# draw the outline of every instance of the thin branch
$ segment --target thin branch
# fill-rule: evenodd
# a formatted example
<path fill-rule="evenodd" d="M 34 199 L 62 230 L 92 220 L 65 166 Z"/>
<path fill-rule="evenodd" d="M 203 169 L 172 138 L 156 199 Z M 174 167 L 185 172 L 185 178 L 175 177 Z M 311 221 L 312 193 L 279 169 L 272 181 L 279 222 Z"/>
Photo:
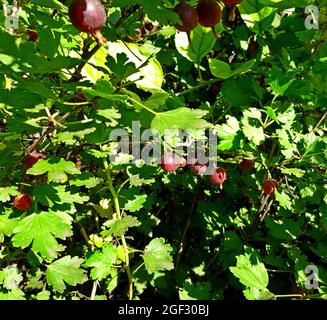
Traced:
<path fill-rule="evenodd" d="M 319 51 L 326 41 L 327 31 L 327 25 L 323 31 L 322 36 L 320 40 L 316 45 L 310 56 L 309 61 L 313 61 L 316 57 L 318 55 Z M 305 68 L 299 75 L 299 77 L 304 77 L 309 73 L 310 69 L 311 68 Z"/>
<path fill-rule="evenodd" d="M 195 208 L 196 203 L 198 198 L 199 190 L 199 185 L 194 195 L 190 211 L 185 225 L 182 237 L 180 243 L 176 258 L 175 271 L 178 268 L 180 261 L 185 245 L 187 232 L 191 224 L 192 220 L 193 212 Z"/>
<path fill-rule="evenodd" d="M 223 80 L 216 78 L 218 79 L 214 79 L 206 81 L 201 82 L 200 84 L 191 88 L 176 94 L 176 96 L 182 96 L 187 95 L 202 88 L 218 82 L 220 82 Z"/>
<path fill-rule="evenodd" d="M 315 132 L 316 132 L 325 119 L 327 115 L 327 110 L 321 117 L 315 126 L 312 131 Z"/>
<path fill-rule="evenodd" d="M 97 280 L 93 282 L 93 285 L 91 295 L 90 300 L 95 300 L 96 293 L 98 284 L 98 281 Z"/>
<path fill-rule="evenodd" d="M 112 179 L 111 177 L 110 168 L 108 163 L 106 159 L 103 162 L 106 176 L 107 180 L 108 187 L 110 191 L 114 201 L 115 209 L 117 215 L 117 219 L 121 221 L 122 217 L 119 201 L 119 198 L 117 193 L 113 185 Z M 133 298 L 133 285 L 131 269 L 130 270 L 129 256 L 128 245 L 127 247 L 126 239 L 124 234 L 122 234 L 121 237 L 122 242 L 125 256 L 124 267 L 126 271 L 128 278 L 129 285 L 128 288 L 128 297 L 131 301 Z"/>
<path fill-rule="evenodd" d="M 81 79 L 81 73 L 83 69 L 87 63 L 96 52 L 102 47 L 101 45 L 97 43 L 90 51 L 84 51 L 82 55 L 82 62 L 76 69 L 69 82 L 75 82 Z"/>

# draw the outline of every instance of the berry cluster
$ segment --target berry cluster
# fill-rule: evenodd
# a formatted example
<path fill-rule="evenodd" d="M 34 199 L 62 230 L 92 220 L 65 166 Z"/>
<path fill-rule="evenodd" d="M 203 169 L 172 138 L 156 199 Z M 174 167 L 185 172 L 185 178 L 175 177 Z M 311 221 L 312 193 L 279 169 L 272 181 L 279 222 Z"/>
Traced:
<path fill-rule="evenodd" d="M 187 162 L 184 158 L 175 154 L 171 152 L 166 152 L 161 158 L 160 167 L 166 172 L 175 172 L 178 168 L 186 166 Z M 210 180 L 214 185 L 218 185 L 222 190 L 223 184 L 227 179 L 227 173 L 224 168 L 218 167 L 213 170 L 210 174 Z M 279 184 L 275 179 L 268 179 L 264 181 L 262 188 L 264 193 L 272 195 L 277 188 L 278 188 Z M 188 165 L 190 172 L 202 176 L 208 169 L 208 165 L 206 164 L 195 163 Z M 244 158 L 239 164 L 239 168 L 242 170 L 243 174 L 247 171 L 253 170 L 254 164 L 254 159 L 248 159 Z"/>
<path fill-rule="evenodd" d="M 161 158 L 161 168 L 166 172 L 172 172 L 176 171 L 180 167 L 185 167 L 187 163 L 185 158 L 179 156 L 171 152 L 166 152 Z M 214 185 L 219 185 L 222 189 L 223 184 L 227 179 L 227 172 L 222 168 L 216 168 L 210 173 L 210 177 L 211 181 Z M 197 174 L 202 176 L 207 170 L 208 168 L 207 164 L 202 164 L 196 163 L 191 165 L 190 163 L 189 168 L 192 173 Z"/>
<path fill-rule="evenodd" d="M 185 2 L 185 0 L 181 0 L 179 4 L 175 7 L 175 11 L 178 15 L 182 23 L 175 26 L 180 31 L 189 32 L 195 28 L 199 24 L 205 27 L 209 27 L 214 28 L 218 24 L 221 19 L 222 13 L 220 5 L 218 4 L 216 0 L 200 0 L 196 8 Z M 241 0 L 222 0 L 225 6 L 235 6 L 243 1 Z"/>

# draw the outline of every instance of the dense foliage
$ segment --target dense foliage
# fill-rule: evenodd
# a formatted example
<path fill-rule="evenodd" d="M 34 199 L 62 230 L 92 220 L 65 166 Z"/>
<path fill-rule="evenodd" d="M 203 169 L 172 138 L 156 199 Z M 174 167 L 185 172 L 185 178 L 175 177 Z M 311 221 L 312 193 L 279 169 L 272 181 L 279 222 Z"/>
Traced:
<path fill-rule="evenodd" d="M 327 120 L 327 37 L 326 0 L 269 0 L 217 1 L 220 9 L 204 10 L 206 1 L 150 0 L 122 0 L 102 1 L 107 16 L 96 22 L 92 11 L 88 21 L 82 21 L 78 12 L 69 12 L 70 0 L 25 0 L 20 2 L 18 28 L 6 28 L 9 12 L 2 7 L 0 13 L 0 299 L 218 299 L 327 299 L 327 197 L 326 192 Z M 174 155 L 174 150 L 185 142 L 176 135 L 162 137 L 167 128 L 172 133 L 182 129 L 189 134 L 188 140 L 200 142 L 208 149 L 208 129 L 216 136 L 217 167 L 206 175 L 207 163 L 185 163 L 186 154 Z M 159 131 L 161 147 L 168 147 L 167 162 L 150 164 L 133 157 L 132 148 L 137 144 L 144 148 L 151 146 L 151 139 L 139 142 L 132 140 L 136 121 L 142 131 L 151 128 Z M 129 139 L 129 153 L 117 152 L 117 143 L 109 137 L 117 129 L 124 129 Z M 309 28 L 305 21 L 314 23 L 307 5 L 316 5 L 319 10 L 319 28 Z M 191 6 L 191 16 L 176 9 L 176 5 Z M 315 280 L 308 283 L 308 268 L 314 272 Z M 205 18 L 202 12 L 211 12 L 217 16 Z M 11 0 L 4 0 L 4 5 L 12 5 Z M 83 1 L 74 0 L 79 7 Z"/>

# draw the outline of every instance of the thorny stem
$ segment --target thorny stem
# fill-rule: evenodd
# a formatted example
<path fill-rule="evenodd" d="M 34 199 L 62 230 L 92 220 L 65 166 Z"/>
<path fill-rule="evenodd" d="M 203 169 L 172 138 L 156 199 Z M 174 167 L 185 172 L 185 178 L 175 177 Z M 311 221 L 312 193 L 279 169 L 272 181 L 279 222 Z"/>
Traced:
<path fill-rule="evenodd" d="M 262 223 L 272 204 L 273 200 L 269 203 L 267 208 L 264 212 L 264 210 L 268 202 L 270 195 L 266 193 L 262 199 L 262 202 L 257 214 L 257 215 L 250 229 L 250 234 L 255 232 L 255 231 L 260 224 Z M 269 173 L 269 167 L 271 166 L 271 162 L 275 151 L 276 149 L 276 143 L 274 142 L 272 149 L 269 156 L 267 173 L 266 174 L 264 178 L 264 182 L 267 178 Z M 262 211 L 264 213 L 261 215 Z"/>
<path fill-rule="evenodd" d="M 128 100 L 142 108 L 155 115 L 157 115 L 157 112 L 154 111 L 138 101 L 129 96 L 128 96 Z M 122 89 L 122 93 L 123 92 L 128 95 L 128 93 L 125 89 Z"/>
<path fill-rule="evenodd" d="M 198 66 L 198 70 L 199 80 L 201 84 L 203 81 L 202 72 L 201 71 L 201 67 L 199 63 Z"/>
<path fill-rule="evenodd" d="M 317 131 L 318 129 L 325 119 L 327 115 L 327 110 L 321 117 L 313 129 L 313 132 Z"/>
<path fill-rule="evenodd" d="M 83 226 L 79 224 L 80 230 L 80 232 L 85 241 L 88 246 L 89 246 L 89 238 L 85 229 Z"/>
<path fill-rule="evenodd" d="M 316 45 L 313 50 L 309 59 L 309 61 L 311 61 L 315 59 L 319 52 L 321 48 L 324 44 L 326 42 L 327 32 L 327 25 L 323 31 L 321 39 Z M 304 77 L 310 72 L 310 68 L 305 68 L 299 75 L 300 77 Z"/>
<path fill-rule="evenodd" d="M 90 51 L 87 51 L 83 52 L 82 57 L 83 60 L 81 64 L 79 64 L 75 71 L 70 80 L 70 82 L 74 82 L 81 79 L 81 73 L 83 69 L 92 56 L 101 48 L 101 46 L 100 44 L 96 44 Z"/>
<path fill-rule="evenodd" d="M 284 295 L 275 295 L 276 300 L 277 299 L 280 298 L 290 298 L 294 297 L 294 298 L 296 297 L 303 298 L 303 295 L 301 294 L 288 294 Z"/>
<path fill-rule="evenodd" d="M 217 258 L 219 254 L 219 251 L 216 251 L 214 255 L 205 267 L 205 270 L 208 270 L 209 268 L 214 262 Z"/>
<path fill-rule="evenodd" d="M 215 79 L 214 79 L 206 81 L 201 82 L 200 84 L 191 88 L 181 92 L 175 95 L 178 96 L 183 96 L 193 92 L 194 91 L 198 90 L 202 88 L 218 82 L 221 82 L 221 79 L 217 79 L 219 78 Z"/>
<path fill-rule="evenodd" d="M 182 237 L 177 254 L 175 268 L 177 271 L 180 261 L 185 245 L 187 232 L 191 224 L 192 220 L 192 215 L 195 208 L 195 207 L 199 192 L 199 186 L 198 186 L 194 196 L 190 212 L 189 213 L 184 229 Z"/>
<path fill-rule="evenodd" d="M 112 179 L 111 177 L 110 168 L 108 163 L 106 159 L 103 162 L 105 170 L 107 181 L 108 187 L 110 191 L 114 201 L 115 209 L 118 221 L 122 219 L 122 216 L 120 208 L 119 199 L 118 195 L 113 185 Z M 124 250 L 125 257 L 124 266 L 125 269 L 127 274 L 129 283 L 128 292 L 128 297 L 131 301 L 133 298 L 133 286 L 131 268 L 130 270 L 129 255 L 128 248 L 124 234 L 123 236 L 122 234 L 121 238 Z"/>
<path fill-rule="evenodd" d="M 260 218 L 260 224 L 262 223 L 267 213 L 268 213 L 273 202 L 273 200 L 271 200 L 268 205 L 266 209 L 263 213 Z M 263 200 L 266 202 L 268 201 L 269 195 L 270 194 L 267 194 L 265 199 Z M 267 201 L 266 199 L 267 197 Z"/>

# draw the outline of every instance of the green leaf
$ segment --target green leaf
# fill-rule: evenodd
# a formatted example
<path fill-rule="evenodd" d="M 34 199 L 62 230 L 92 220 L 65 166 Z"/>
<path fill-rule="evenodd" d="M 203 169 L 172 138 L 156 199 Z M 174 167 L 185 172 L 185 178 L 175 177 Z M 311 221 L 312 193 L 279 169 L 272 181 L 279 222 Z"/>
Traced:
<path fill-rule="evenodd" d="M 275 190 L 274 194 L 275 194 L 277 200 L 281 206 L 282 207 L 289 210 L 292 210 L 292 203 L 291 199 L 284 191 L 278 192 L 278 190 Z"/>
<path fill-rule="evenodd" d="M 114 74 L 114 80 L 113 78 L 114 83 L 118 83 L 124 79 L 132 75 L 137 72 L 137 69 L 134 63 L 129 61 L 129 59 L 126 54 L 127 53 L 121 52 L 116 54 L 116 59 L 115 59 L 111 56 L 107 56 L 107 62 L 106 64 Z M 112 94 L 115 91 L 113 86 Z M 103 80 L 99 80 L 97 81 L 101 81 Z"/>
<path fill-rule="evenodd" d="M 227 231 L 224 233 L 223 244 L 224 250 L 228 251 L 231 250 L 235 250 L 239 251 L 243 249 L 243 244 L 236 232 L 231 231 Z"/>
<path fill-rule="evenodd" d="M 277 129 L 276 132 L 277 137 L 282 150 L 282 154 L 288 159 L 293 157 L 294 153 L 298 153 L 297 152 L 296 144 L 293 143 L 293 140 L 291 136 L 289 131 L 284 129 Z"/>
<path fill-rule="evenodd" d="M 207 114 L 207 111 L 196 109 L 182 108 L 178 108 L 173 110 L 165 112 L 157 113 L 151 123 L 151 128 L 157 130 L 161 134 L 163 134 L 165 129 L 175 129 L 177 128 L 182 130 L 203 129 L 207 128 L 211 126 L 211 124 L 201 118 Z"/>
<path fill-rule="evenodd" d="M 301 169 L 297 168 L 282 168 L 281 172 L 284 174 L 291 175 L 293 175 L 299 178 L 302 178 L 305 173 L 305 171 Z"/>
<path fill-rule="evenodd" d="M 76 177 L 72 180 L 71 179 L 69 183 L 71 186 L 75 186 L 79 187 L 83 186 L 88 189 L 94 188 L 95 187 L 100 183 L 100 179 L 95 177 L 92 173 L 86 172 L 82 172 L 81 175 L 80 175 Z"/>
<path fill-rule="evenodd" d="M 283 95 L 295 79 L 293 78 L 293 74 L 285 72 L 280 68 L 276 66 L 273 66 L 270 71 L 269 73 L 269 77 L 267 79 L 267 84 L 268 82 L 271 86 L 273 92 L 276 96 L 280 96 Z"/>
<path fill-rule="evenodd" d="M 111 274 L 111 266 L 112 266 L 116 263 L 117 259 L 117 248 L 113 246 L 113 245 L 109 243 L 104 246 L 101 251 L 98 250 L 93 253 L 92 254 L 86 261 L 84 265 L 87 267 L 92 267 L 91 274 L 92 279 L 95 280 L 101 280 L 105 278 L 110 274 Z"/>
<path fill-rule="evenodd" d="M 56 142 L 60 143 L 64 143 L 68 145 L 72 145 L 76 144 L 77 140 L 78 139 L 82 139 L 87 135 L 95 131 L 97 129 L 95 128 L 85 128 L 85 129 L 77 131 L 67 131 L 59 132 L 57 136 L 56 137 Z"/>
<path fill-rule="evenodd" d="M 130 177 L 130 181 L 129 181 L 131 186 L 141 186 L 145 184 L 146 185 L 153 184 L 155 182 L 155 178 L 146 179 L 142 178 L 141 178 L 139 174 L 137 174 Z"/>
<path fill-rule="evenodd" d="M 111 109 L 107 109 L 99 110 L 98 109 L 97 114 L 103 117 L 108 120 L 110 120 L 109 125 L 113 127 L 118 125 L 118 124 L 117 120 L 121 118 L 121 114 L 115 109 L 113 108 L 109 108 Z"/>
<path fill-rule="evenodd" d="M 107 236 L 107 234 L 111 234 L 119 237 L 126 233 L 128 229 L 132 227 L 139 226 L 140 224 L 136 217 L 126 216 L 125 215 L 122 219 L 118 220 L 110 220 L 104 223 L 105 226 L 110 228 L 108 232 L 105 232 Z"/>
<path fill-rule="evenodd" d="M 49 184 L 41 184 L 37 185 L 33 191 L 34 198 L 36 203 L 41 203 L 51 208 L 56 205 L 58 209 L 61 206 L 68 210 L 66 205 L 72 205 L 76 203 L 82 204 L 88 201 L 89 197 L 85 195 L 81 195 L 80 193 L 72 192 L 71 190 L 67 190 L 67 187 L 64 185 L 54 185 L 47 183 Z"/>
<path fill-rule="evenodd" d="M 43 97 L 52 100 L 57 100 L 57 98 L 53 91 L 41 82 L 30 80 L 20 80 L 19 82 L 19 86 L 22 88 L 26 89 Z"/>
<path fill-rule="evenodd" d="M 42 59 L 42 64 L 41 61 L 37 61 L 33 64 L 32 68 L 28 68 L 28 71 L 32 72 L 34 74 L 40 73 L 41 74 L 52 73 L 58 71 L 62 69 L 70 69 L 74 67 L 80 63 L 80 60 L 76 58 L 65 57 L 61 56 L 57 56 L 57 57 L 48 60 L 46 59 Z"/>
<path fill-rule="evenodd" d="M 79 203 L 77 204 L 82 204 L 88 201 L 89 199 L 89 197 L 85 195 L 82 196 L 81 194 L 77 193 L 73 193 L 69 191 L 66 190 L 66 186 L 62 185 L 59 185 L 54 188 L 57 190 L 56 195 L 59 197 L 60 201 L 57 201 L 57 204 L 64 204 L 62 205 L 70 204 Z"/>
<path fill-rule="evenodd" d="M 201 60 L 212 50 L 215 44 L 216 40 L 214 35 L 211 29 L 199 26 L 191 31 L 190 37 L 191 39 L 190 43 L 186 33 L 182 32 L 176 33 L 175 37 L 175 41 L 176 47 L 179 53 L 187 59 L 197 64 L 200 64 Z"/>
<path fill-rule="evenodd" d="M 52 9 L 63 10 L 64 7 L 62 3 L 61 3 L 57 0 L 32 0 L 32 3 L 36 5 L 38 5 L 44 7 L 50 8 Z"/>
<path fill-rule="evenodd" d="M 14 37 L 12 36 L 7 32 L 2 29 L 0 31 L 0 40 L 1 46 L 0 53 L 4 53 L 13 57 L 18 57 L 19 55 L 19 51 Z"/>
<path fill-rule="evenodd" d="M 147 195 L 136 195 L 135 194 L 134 199 L 128 200 L 128 201 L 125 205 L 125 210 L 132 212 L 136 212 L 140 210 L 143 206 L 143 205 L 146 201 L 147 197 Z"/>
<path fill-rule="evenodd" d="M 14 186 L 9 186 L 11 187 L 0 187 L 0 200 L 1 202 L 5 202 L 10 201 L 12 195 L 13 196 L 17 196 L 19 194 L 18 187 Z"/>
<path fill-rule="evenodd" d="M 109 81 L 104 80 L 100 79 L 94 85 L 93 89 L 85 88 L 83 88 L 83 91 L 88 94 L 95 97 L 101 97 L 111 101 L 120 101 L 125 100 L 127 99 L 127 95 L 125 95 L 115 94 L 115 89 L 111 82 Z"/>
<path fill-rule="evenodd" d="M 35 213 L 25 217 L 21 220 L 13 230 L 14 234 L 12 238 L 12 242 L 15 247 L 24 248 L 28 247 L 32 242 L 32 247 L 35 252 L 39 252 L 45 258 L 50 259 L 57 258 L 58 252 L 62 250 L 62 246 L 57 242 L 56 237 L 63 240 L 72 235 L 71 226 L 71 218 L 67 214 L 50 211 L 47 212 Z"/>
<path fill-rule="evenodd" d="M 222 92 L 224 97 L 229 104 L 236 107 L 240 107 L 244 108 L 246 106 L 250 105 L 254 100 L 255 93 L 253 87 L 253 76 L 245 75 L 239 78 L 230 78 L 224 81 Z"/>
<path fill-rule="evenodd" d="M 152 21 L 158 21 L 161 25 L 176 24 L 178 21 L 178 16 L 173 10 L 168 8 L 164 6 L 162 0 L 154 0 L 150 1 L 146 0 L 114 0 L 111 4 L 115 7 L 122 7 L 133 6 L 136 4 L 140 5 L 144 10 Z"/>
<path fill-rule="evenodd" d="M 250 71 L 253 66 L 254 66 L 255 62 L 254 60 L 250 60 L 244 63 L 240 64 L 233 64 L 231 65 L 223 61 L 222 61 L 215 59 L 209 59 L 209 65 L 211 72 L 215 77 L 223 79 L 227 79 L 241 74 Z"/>
<path fill-rule="evenodd" d="M 9 209 L 5 214 L 0 215 L 0 245 L 4 240 L 4 236 L 11 236 L 13 233 L 13 231 L 18 221 L 18 218 L 10 218 L 11 212 Z"/>
<path fill-rule="evenodd" d="M 50 300 L 51 296 L 51 292 L 46 290 L 39 292 L 35 297 L 36 300 Z"/>
<path fill-rule="evenodd" d="M 168 93 L 164 91 L 159 91 L 161 92 L 156 92 L 152 94 L 150 98 L 147 99 L 144 103 L 144 105 L 153 110 L 154 110 L 165 104 L 167 99 L 170 97 L 169 93 Z"/>
<path fill-rule="evenodd" d="M 267 290 L 265 290 L 254 288 L 252 288 L 254 287 L 244 290 L 244 295 L 247 300 L 276 300 L 276 298 L 274 294 Z"/>
<path fill-rule="evenodd" d="M 210 300 L 211 296 L 210 292 L 211 290 L 211 284 L 209 281 L 203 282 L 198 282 L 192 283 L 192 279 L 187 279 L 183 285 L 183 286 L 179 291 L 179 296 L 180 300 Z"/>
<path fill-rule="evenodd" d="M 27 170 L 27 174 L 34 175 L 40 175 L 44 174 L 48 171 L 48 181 L 54 181 L 58 182 L 67 180 L 67 173 L 72 175 L 81 173 L 80 171 L 72 161 L 68 161 L 61 158 L 50 157 L 52 158 L 38 161 L 33 167 Z"/>
<path fill-rule="evenodd" d="M 213 75 L 218 78 L 225 79 L 227 79 L 233 76 L 233 72 L 231 66 L 227 63 L 226 62 L 214 59 L 209 59 L 209 64 L 210 70 L 212 74 Z"/>
<path fill-rule="evenodd" d="M 157 59 L 150 54 L 142 51 L 138 45 L 133 43 L 129 43 L 127 44 L 120 41 L 116 42 L 112 42 L 108 43 L 108 51 L 110 56 L 117 59 L 118 54 L 124 53 L 128 57 L 129 61 L 134 63 L 138 71 L 134 73 L 126 78 L 125 80 L 135 82 L 136 86 L 141 89 L 146 91 L 153 92 L 160 90 L 162 86 L 164 78 L 162 68 L 160 64 Z"/>
<path fill-rule="evenodd" d="M 249 108 L 248 110 L 244 112 L 244 116 L 241 121 L 243 126 L 242 130 L 245 136 L 252 142 L 256 145 L 260 145 L 265 139 L 263 128 L 261 124 L 261 112 L 258 110 L 254 108 Z"/>
<path fill-rule="evenodd" d="M 155 238 L 147 245 L 144 251 L 143 257 L 146 268 L 149 274 L 151 274 L 157 271 L 164 270 L 172 270 L 174 267 L 173 260 L 171 254 L 172 248 L 169 244 L 165 244 L 165 238 Z"/>
<path fill-rule="evenodd" d="M 282 0 L 260 0 L 260 3 L 264 5 L 269 6 L 276 8 L 278 8 L 282 10 L 295 7 L 298 8 L 304 8 L 309 5 L 313 3 L 311 0 L 286 0 L 288 1 Z M 324 1 L 326 0 L 322 0 Z"/>
<path fill-rule="evenodd" d="M 258 256 L 253 260 L 250 254 L 246 254 L 244 255 L 239 255 L 236 257 L 237 263 L 235 267 L 230 267 L 230 271 L 237 277 L 242 284 L 248 288 L 255 288 L 261 290 L 265 290 L 268 285 L 269 281 L 269 276 L 264 264 L 260 262 Z"/>
<path fill-rule="evenodd" d="M 265 219 L 265 223 L 271 234 L 275 239 L 286 240 L 295 240 L 301 235 L 302 231 L 303 224 L 300 220 L 296 221 L 292 219 L 285 219 L 287 218 L 281 219 L 274 219 L 270 217 L 266 217 Z"/>
<path fill-rule="evenodd" d="M 23 280 L 23 276 L 22 275 L 19 271 L 17 267 L 13 265 L 9 265 L 11 266 L 8 266 L 1 271 L 2 272 L 3 282 L 3 287 L 9 290 L 11 290 L 18 289 L 19 285 Z"/>
<path fill-rule="evenodd" d="M 52 286 L 55 291 L 62 293 L 66 288 L 65 283 L 72 286 L 76 286 L 78 284 L 82 284 L 87 281 L 87 277 L 84 270 L 80 269 L 80 265 L 83 263 L 83 259 L 76 257 L 71 258 L 71 256 L 66 256 L 55 261 L 47 267 L 46 274 L 48 284 Z"/>
<path fill-rule="evenodd" d="M 238 7 L 242 18 L 249 29 L 250 28 L 254 33 L 260 34 L 268 28 L 272 28 L 272 24 L 274 20 L 275 16 L 275 9 L 269 6 L 271 2 L 270 1 L 268 6 L 261 3 L 261 0 L 246 0 L 241 3 Z"/>
<path fill-rule="evenodd" d="M 53 58 L 57 52 L 60 45 L 60 42 L 61 34 L 52 29 L 48 28 L 40 28 L 38 31 L 39 40 L 38 43 L 38 48 L 47 56 Z"/>
<path fill-rule="evenodd" d="M 224 151 L 225 150 L 234 150 L 240 147 L 241 138 L 240 135 L 241 132 L 238 120 L 234 117 L 230 116 L 227 116 L 227 120 L 226 124 L 218 125 L 217 124 L 216 129 L 219 139 L 220 139 L 218 147 L 218 150 Z"/>
<path fill-rule="evenodd" d="M 6 292 L 1 292 L 0 290 L 0 300 L 25 300 L 24 293 L 22 290 L 18 289 L 16 289 Z"/>

